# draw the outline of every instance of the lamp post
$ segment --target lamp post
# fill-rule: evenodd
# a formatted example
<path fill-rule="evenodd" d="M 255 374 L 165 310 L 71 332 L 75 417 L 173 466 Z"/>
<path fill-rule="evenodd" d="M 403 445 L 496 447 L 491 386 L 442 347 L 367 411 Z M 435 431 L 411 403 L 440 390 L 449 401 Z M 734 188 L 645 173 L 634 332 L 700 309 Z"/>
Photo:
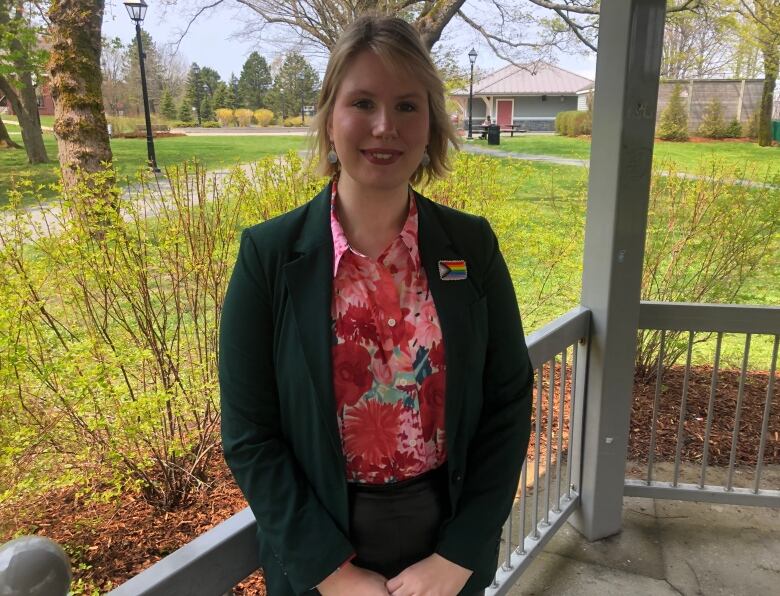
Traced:
<path fill-rule="evenodd" d="M 298 80 L 300 89 L 301 97 L 301 111 L 302 125 L 305 125 L 304 97 L 304 88 L 305 76 L 301 71 L 298 76 Z"/>
<path fill-rule="evenodd" d="M 468 55 L 470 63 L 470 85 L 468 105 L 468 113 L 469 119 L 468 134 L 467 139 L 472 140 L 472 122 L 473 118 L 472 115 L 473 87 L 473 80 L 474 66 L 477 56 L 477 52 L 472 48 Z"/>
<path fill-rule="evenodd" d="M 279 91 L 280 93 L 281 102 L 282 120 L 282 125 L 286 118 L 285 99 L 285 91 L 283 87 L 280 87 Z"/>
<path fill-rule="evenodd" d="M 160 172 L 156 162 L 152 131 L 146 79 L 144 61 L 145 56 L 142 48 L 141 27 L 141 22 L 144 20 L 147 8 L 147 4 L 142 0 L 131 0 L 124 2 L 131 19 L 135 22 L 137 41 L 139 52 L 139 61 L 145 117 L 147 140 L 147 146 L 148 162 L 150 169 L 154 172 Z"/>

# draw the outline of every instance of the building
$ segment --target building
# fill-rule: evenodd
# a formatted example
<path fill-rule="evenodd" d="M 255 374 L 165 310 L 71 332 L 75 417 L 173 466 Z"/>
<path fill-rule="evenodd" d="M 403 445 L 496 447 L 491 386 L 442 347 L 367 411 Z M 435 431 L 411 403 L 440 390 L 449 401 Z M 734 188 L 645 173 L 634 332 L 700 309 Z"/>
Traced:
<path fill-rule="evenodd" d="M 44 82 L 44 84 L 36 88 L 36 93 L 38 104 L 39 115 L 54 115 L 54 101 L 48 84 Z M 14 115 L 14 111 L 7 98 L 4 94 L 0 94 L 0 113 L 4 113 L 10 115 Z"/>
<path fill-rule="evenodd" d="M 511 125 L 531 131 L 554 131 L 555 116 L 561 111 L 576 110 L 578 105 L 578 91 L 592 87 L 594 81 L 548 63 L 540 62 L 523 68 L 513 65 L 509 65 L 474 82 L 472 103 L 473 107 L 472 123 L 481 124 L 489 114 L 492 120 L 502 126 L 507 127 Z M 460 106 L 466 128 L 468 125 L 468 110 L 469 88 L 464 88 L 449 95 Z"/>

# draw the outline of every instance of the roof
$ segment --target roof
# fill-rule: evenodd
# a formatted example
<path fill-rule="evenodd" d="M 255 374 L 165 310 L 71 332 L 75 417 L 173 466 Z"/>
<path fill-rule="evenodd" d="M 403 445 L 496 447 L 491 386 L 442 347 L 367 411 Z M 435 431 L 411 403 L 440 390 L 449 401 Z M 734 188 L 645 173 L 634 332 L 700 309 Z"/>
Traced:
<path fill-rule="evenodd" d="M 573 73 L 548 63 L 540 62 L 523 68 L 513 65 L 509 65 L 474 82 L 474 95 L 539 95 L 543 94 L 556 95 L 574 95 L 580 90 L 594 84 L 592 80 Z M 452 92 L 453 96 L 468 96 L 468 89 L 463 89 Z"/>

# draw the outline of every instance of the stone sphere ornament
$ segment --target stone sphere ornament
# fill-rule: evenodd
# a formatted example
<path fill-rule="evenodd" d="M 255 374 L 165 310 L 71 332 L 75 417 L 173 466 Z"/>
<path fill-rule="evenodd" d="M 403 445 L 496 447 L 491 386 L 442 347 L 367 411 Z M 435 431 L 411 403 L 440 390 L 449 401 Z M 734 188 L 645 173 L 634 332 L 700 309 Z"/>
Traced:
<path fill-rule="evenodd" d="M 67 596 L 72 577 L 69 560 L 62 548 L 53 540 L 40 536 L 25 536 L 10 541 L 0 546 L 0 596 Z"/>

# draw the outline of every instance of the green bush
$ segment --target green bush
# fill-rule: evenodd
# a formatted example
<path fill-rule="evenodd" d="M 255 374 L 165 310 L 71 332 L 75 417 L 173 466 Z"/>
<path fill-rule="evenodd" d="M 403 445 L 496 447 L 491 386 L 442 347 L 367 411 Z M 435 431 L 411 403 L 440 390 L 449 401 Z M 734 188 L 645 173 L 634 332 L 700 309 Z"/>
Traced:
<path fill-rule="evenodd" d="M 759 121 L 760 115 L 759 110 L 756 110 L 750 117 L 748 120 L 747 135 L 748 139 L 754 140 L 758 138 Z"/>
<path fill-rule="evenodd" d="M 717 99 L 714 99 L 708 104 L 697 132 L 702 136 L 707 138 L 720 139 L 726 136 L 727 125 L 724 119 L 722 105 Z"/>
<path fill-rule="evenodd" d="M 775 200 L 779 177 L 762 180 L 758 172 L 742 167 L 728 167 L 715 162 L 704 165 L 696 177 L 682 177 L 673 164 L 656 168 L 652 176 L 642 282 L 641 300 L 669 302 L 714 303 L 734 303 L 740 291 L 761 264 L 770 258 L 773 240 L 780 229 L 780 201 Z M 660 342 L 660 331 L 641 331 L 636 360 L 637 373 L 647 379 L 653 376 Z M 664 365 L 674 364 L 687 347 L 687 334 L 667 333 Z M 751 180 L 764 183 L 748 184 Z"/>
<path fill-rule="evenodd" d="M 557 134 L 574 137 L 582 135 L 589 135 L 592 131 L 592 114 L 588 111 L 566 111 L 557 113 L 555 123 L 555 130 Z"/>
<path fill-rule="evenodd" d="M 724 130 L 724 138 L 740 138 L 742 135 L 742 126 L 738 119 L 732 119 L 726 126 Z"/>
<path fill-rule="evenodd" d="M 217 121 L 208 121 L 202 123 L 202 127 L 205 128 L 221 128 L 221 123 Z"/>
<path fill-rule="evenodd" d="M 663 140 L 674 141 L 686 141 L 689 139 L 688 130 L 688 121 L 686 107 L 681 97 L 681 85 L 677 84 L 673 89 L 669 102 L 662 112 L 657 133 L 659 138 Z"/>
<path fill-rule="evenodd" d="M 195 126 L 195 123 L 191 121 L 175 121 L 170 123 L 171 128 L 184 128 L 191 127 Z"/>

